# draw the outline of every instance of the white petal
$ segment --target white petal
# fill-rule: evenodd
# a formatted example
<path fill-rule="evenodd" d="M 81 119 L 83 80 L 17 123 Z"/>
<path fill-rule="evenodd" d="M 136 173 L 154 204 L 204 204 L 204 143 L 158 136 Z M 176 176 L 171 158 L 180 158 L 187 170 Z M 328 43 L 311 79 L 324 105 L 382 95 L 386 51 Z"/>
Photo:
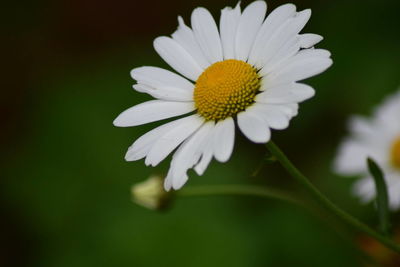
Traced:
<path fill-rule="evenodd" d="M 305 49 L 300 51 L 296 56 L 298 56 L 299 60 L 300 58 L 315 57 L 329 58 L 331 55 L 331 54 L 328 50 L 322 49 L 316 49 L 310 48 L 312 49 Z"/>
<path fill-rule="evenodd" d="M 204 124 L 199 130 L 183 143 L 175 153 L 171 162 L 171 172 L 172 186 L 175 190 L 180 188 L 187 180 L 187 170 L 191 168 L 198 163 L 200 158 L 203 151 L 203 147 L 214 127 L 214 122 L 211 121 Z"/>
<path fill-rule="evenodd" d="M 178 178 L 173 180 L 173 182 L 172 186 L 174 190 L 178 190 L 179 189 L 188 181 L 188 177 L 187 173 L 185 173 Z"/>
<path fill-rule="evenodd" d="M 257 67 L 261 68 L 265 66 L 270 60 L 279 50 L 285 43 L 289 41 L 292 37 L 297 35 L 305 25 L 309 19 L 311 15 L 311 10 L 303 10 L 305 11 L 298 12 L 295 17 L 289 19 L 278 28 L 265 45 L 266 49 L 260 54 L 260 59 L 258 62 Z"/>
<path fill-rule="evenodd" d="M 129 161 L 133 161 L 138 160 L 144 158 L 148 154 L 155 142 L 157 140 L 166 133 L 176 127 L 182 122 L 183 119 L 179 119 L 165 124 L 158 127 L 150 131 L 143 135 L 134 142 L 129 148 L 125 156 L 125 160 Z"/>
<path fill-rule="evenodd" d="M 338 174 L 347 175 L 355 175 L 367 171 L 366 158 L 370 156 L 376 159 L 376 155 L 372 154 L 370 150 L 367 146 L 362 143 L 358 142 L 349 139 L 346 140 L 340 145 L 334 165 L 334 169 Z"/>
<path fill-rule="evenodd" d="M 375 196 L 375 186 L 372 177 L 367 177 L 358 181 L 354 184 L 353 189 L 354 194 L 360 197 L 362 202 L 366 203 L 372 200 Z"/>
<path fill-rule="evenodd" d="M 204 55 L 197 41 L 196 40 L 192 30 L 187 26 L 185 24 L 182 18 L 179 15 L 178 20 L 179 25 L 177 30 L 172 34 L 172 38 L 176 41 L 195 59 L 199 66 L 200 66 L 204 69 L 208 67 L 210 64 L 207 59 Z"/>
<path fill-rule="evenodd" d="M 196 81 L 199 76 L 203 70 L 198 64 L 192 56 L 180 45 L 174 40 L 168 37 L 157 37 L 154 42 L 154 48 L 158 53 L 171 67 L 184 76 L 194 81 Z"/>
<path fill-rule="evenodd" d="M 213 153 L 212 142 L 207 142 L 207 143 L 204 147 L 200 161 L 198 162 L 194 168 L 194 169 L 199 176 L 203 175 L 205 171 L 212 159 Z"/>
<path fill-rule="evenodd" d="M 270 104 L 270 105 L 284 114 L 290 119 L 298 115 L 298 111 L 299 105 L 298 103 L 288 103 L 286 104 Z"/>
<path fill-rule="evenodd" d="M 234 145 L 234 141 L 235 131 L 234 122 L 232 118 L 228 118 L 224 120 L 217 123 L 215 128 L 213 138 L 214 142 L 213 144 L 214 150 L 214 154 L 216 159 L 221 162 L 227 162 L 230 157 L 232 153 Z"/>
<path fill-rule="evenodd" d="M 279 130 L 286 129 L 289 125 L 289 117 L 280 109 L 275 105 L 270 105 L 256 104 L 251 107 L 253 112 L 258 114 L 259 117 L 263 119 L 270 128 Z"/>
<path fill-rule="evenodd" d="M 155 89 L 147 85 L 143 84 L 135 84 L 134 86 L 133 84 L 133 89 L 137 91 L 137 92 L 144 93 L 148 93 L 146 92 L 151 91 Z"/>
<path fill-rule="evenodd" d="M 302 80 L 316 75 L 324 71 L 332 65 L 332 60 L 325 56 L 315 56 L 311 54 L 309 56 L 305 56 L 304 53 L 299 52 L 299 54 L 295 56 L 283 63 L 281 68 L 278 68 L 269 74 L 268 74 L 266 82 L 266 87 L 272 87 L 281 84 L 296 81 Z M 261 70 L 259 75 L 264 75 L 263 71 Z M 314 52 L 312 51 L 303 51 L 306 52 Z M 316 51 L 321 49 L 315 49 Z"/>
<path fill-rule="evenodd" d="M 399 209 L 400 205 L 400 184 L 398 172 L 393 174 L 387 174 L 386 179 L 387 177 L 386 182 L 388 186 L 389 206 L 392 211 L 395 211 Z"/>
<path fill-rule="evenodd" d="M 274 78 L 278 84 L 279 83 L 293 81 L 298 81 L 303 80 L 316 75 L 324 71 L 329 68 L 332 64 L 332 60 L 329 58 L 308 58 L 310 59 L 305 59 L 301 61 L 298 61 L 292 64 L 281 70 L 281 72 L 277 74 Z M 279 82 L 278 79 L 282 79 Z"/>
<path fill-rule="evenodd" d="M 315 92 L 313 88 L 307 85 L 299 83 L 290 83 L 288 84 L 284 84 L 278 85 L 274 87 L 266 89 L 265 91 L 259 94 L 255 98 L 256 102 L 270 104 L 275 104 L 296 103 L 301 102 L 310 98 L 314 96 Z"/>
<path fill-rule="evenodd" d="M 137 105 L 130 108 L 124 111 L 114 120 L 113 125 L 120 127 L 127 127 L 140 125 L 152 122 L 169 118 L 181 115 L 191 112 L 195 109 L 193 102 L 177 102 L 158 100 L 152 100 Z"/>
<path fill-rule="evenodd" d="M 137 85 L 133 85 L 133 87 L 136 91 L 149 94 L 155 98 L 162 100 L 173 101 L 193 101 L 193 88 L 192 90 L 188 90 L 174 87 L 170 87 L 166 86 L 157 88 L 157 89 L 147 86 L 143 84 L 135 84 Z"/>
<path fill-rule="evenodd" d="M 398 115 L 400 112 L 400 91 L 396 93 L 388 96 L 387 96 L 383 103 L 376 110 L 374 115 L 376 123 L 381 125 L 385 127 L 385 132 L 392 133 L 397 135 L 400 129 L 398 122 Z"/>
<path fill-rule="evenodd" d="M 279 48 L 276 52 L 265 64 L 262 69 L 263 74 L 264 73 L 268 73 L 275 69 L 277 65 L 278 66 L 283 62 L 292 57 L 300 50 L 300 37 L 297 35 L 293 35 L 284 45 Z"/>
<path fill-rule="evenodd" d="M 324 49 L 316 49 L 310 48 L 312 49 L 305 49 L 300 51 L 295 55 L 288 58 L 287 57 L 272 66 L 270 64 L 266 64 L 264 68 L 260 70 L 259 75 L 262 76 L 267 76 L 268 78 L 263 85 L 264 88 L 270 86 L 272 80 L 274 80 L 276 76 L 279 76 L 279 74 L 283 69 L 287 68 L 292 65 L 296 62 L 300 62 L 305 60 L 320 59 L 327 59 L 331 56 L 330 52 Z"/>
<path fill-rule="evenodd" d="M 316 44 L 323 40 L 323 37 L 319 35 L 315 34 L 310 34 L 310 33 L 308 34 L 304 34 L 300 35 L 300 44 L 301 48 L 310 48 L 314 46 Z"/>
<path fill-rule="evenodd" d="M 311 98 L 315 95 L 315 90 L 310 86 L 305 84 L 299 83 L 295 83 L 295 84 L 293 87 L 291 92 L 298 97 L 296 102 L 301 102 Z"/>
<path fill-rule="evenodd" d="M 258 66 L 256 67 L 261 67 L 265 64 L 261 64 L 261 56 L 268 47 L 268 42 L 269 40 L 277 30 L 279 30 L 281 25 L 290 18 L 294 16 L 296 12 L 296 7 L 292 4 L 287 4 L 280 6 L 272 11 L 265 20 L 255 40 L 254 45 L 250 53 L 249 59 L 249 63 Z"/>
<path fill-rule="evenodd" d="M 138 83 L 146 85 L 150 87 L 157 88 L 168 86 L 169 87 L 174 87 L 190 91 L 193 91 L 194 85 L 183 77 L 172 72 L 161 68 L 155 67 L 151 67 L 147 66 L 145 67 L 141 67 L 133 69 L 131 73 L 132 78 L 138 81 Z"/>
<path fill-rule="evenodd" d="M 247 61 L 248 58 L 255 39 L 260 29 L 265 17 L 267 7 L 265 1 L 255 1 L 246 7 L 241 15 L 239 23 L 237 27 L 236 39 L 235 44 L 236 55 L 236 59 L 240 60 Z"/>
<path fill-rule="evenodd" d="M 214 154 L 214 145 L 215 127 L 213 127 L 213 129 L 209 131 L 207 136 L 204 139 L 204 141 L 199 150 L 201 155 L 201 157 L 199 161 L 194 167 L 194 169 L 199 176 L 203 175 L 208 166 L 212 159 Z"/>
<path fill-rule="evenodd" d="M 196 114 L 182 119 L 180 124 L 175 127 L 158 138 L 154 143 L 151 149 L 146 158 L 145 164 L 155 166 L 159 164 L 163 160 L 180 144 L 185 140 L 199 128 L 205 121 Z"/>
<path fill-rule="evenodd" d="M 172 169 L 170 168 L 166 177 L 164 181 L 164 188 L 166 191 L 170 191 L 170 190 L 172 187 Z"/>
<path fill-rule="evenodd" d="M 370 121 L 365 118 L 358 116 L 352 116 L 348 121 L 348 126 L 351 132 L 359 136 L 366 137 L 373 137 L 376 135 L 375 131 L 374 126 Z"/>
<path fill-rule="evenodd" d="M 191 18 L 191 22 L 193 30 L 195 37 L 201 48 L 205 56 L 211 64 L 223 60 L 223 58 L 221 42 L 217 26 L 212 16 L 208 10 L 204 8 L 196 8 L 193 12 Z"/>
<path fill-rule="evenodd" d="M 271 136 L 270 130 L 268 126 L 265 122 L 257 113 L 246 110 L 246 111 L 239 113 L 237 116 L 238 125 L 243 134 L 251 141 L 257 143 L 265 143 L 269 141 Z"/>
<path fill-rule="evenodd" d="M 224 59 L 235 59 L 235 44 L 237 28 L 240 18 L 241 14 L 240 7 L 240 1 L 234 9 L 228 7 L 224 8 L 221 12 L 220 25 L 220 30 L 221 40 L 223 51 Z"/>
<path fill-rule="evenodd" d="M 309 48 L 311 47 L 323 39 L 321 36 L 314 34 L 304 34 L 300 35 L 294 35 L 282 46 L 278 50 L 269 60 L 265 62 L 261 74 L 264 75 L 272 71 L 283 62 L 284 62 L 296 54 L 302 48 Z"/>

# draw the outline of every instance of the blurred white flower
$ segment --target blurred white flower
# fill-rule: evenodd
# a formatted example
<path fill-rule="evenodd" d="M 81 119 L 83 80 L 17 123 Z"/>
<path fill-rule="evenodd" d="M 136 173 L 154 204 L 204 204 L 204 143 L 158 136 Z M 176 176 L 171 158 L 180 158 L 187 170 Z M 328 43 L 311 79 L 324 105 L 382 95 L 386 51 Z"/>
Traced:
<path fill-rule="evenodd" d="M 188 179 L 187 170 L 193 168 L 201 176 L 213 157 L 220 162 L 227 162 L 233 152 L 235 131 L 235 120 L 241 132 L 254 143 L 267 143 L 270 139 L 272 129 L 286 129 L 292 117 L 296 116 L 298 111 L 298 103 L 312 97 L 315 93 L 313 87 L 297 82 L 315 75 L 327 69 L 332 63 L 329 51 L 312 47 L 324 38 L 315 34 L 299 34 L 311 16 L 311 10 L 296 11 L 296 7 L 291 4 L 282 5 L 274 10 L 265 18 L 267 7 L 265 1 L 255 1 L 246 7 L 242 13 L 239 4 L 234 8 L 226 7 L 221 12 L 219 28 L 207 8 L 196 8 L 191 15 L 191 28 L 186 26 L 182 18 L 178 17 L 179 27 L 170 37 L 158 37 L 154 42 L 155 50 L 179 75 L 164 69 L 153 67 L 140 67 L 132 70 L 131 75 L 138 83 L 133 86 L 136 91 L 149 94 L 157 99 L 131 107 L 119 115 L 114 121 L 114 125 L 122 127 L 135 126 L 191 113 L 186 117 L 162 125 L 140 137 L 129 149 L 125 157 L 128 162 L 145 158 L 146 165 L 156 166 L 176 149 L 165 183 L 165 189 L 180 189 Z"/>
<path fill-rule="evenodd" d="M 133 185 L 131 189 L 132 198 L 134 202 L 149 209 L 155 210 L 159 210 L 165 208 L 169 204 L 170 200 L 170 194 L 164 190 L 163 186 L 164 180 L 162 177 L 154 175 L 149 177 L 148 179 L 140 183 Z"/>
<path fill-rule="evenodd" d="M 393 211 L 400 207 L 400 92 L 388 97 L 375 111 L 371 119 L 355 116 L 350 119 L 349 124 L 351 135 L 344 140 L 339 149 L 334 167 L 337 173 L 350 176 L 361 175 L 363 178 L 356 182 L 354 186 L 354 193 L 360 197 L 363 202 L 370 202 L 375 196 L 375 185 L 372 177 L 368 172 L 366 161 L 366 157 L 372 157 L 380 166 L 384 172 L 388 188 L 390 207 Z"/>

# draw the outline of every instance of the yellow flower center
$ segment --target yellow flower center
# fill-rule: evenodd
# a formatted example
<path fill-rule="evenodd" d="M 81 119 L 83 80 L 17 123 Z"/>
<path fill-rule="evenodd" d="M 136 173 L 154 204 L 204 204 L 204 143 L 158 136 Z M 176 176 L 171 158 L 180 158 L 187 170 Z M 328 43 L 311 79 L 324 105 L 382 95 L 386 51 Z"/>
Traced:
<path fill-rule="evenodd" d="M 254 99 L 260 87 L 260 78 L 257 73 L 257 70 L 249 64 L 243 61 L 230 59 L 228 60 L 217 62 L 207 68 L 200 76 L 196 82 L 194 93 L 194 101 L 198 113 L 207 120 L 222 120 L 228 117 L 231 117 L 244 110 L 254 102 Z"/>
<path fill-rule="evenodd" d="M 400 169 L 400 136 L 393 144 L 391 151 L 391 159 L 392 163 L 395 167 Z"/>

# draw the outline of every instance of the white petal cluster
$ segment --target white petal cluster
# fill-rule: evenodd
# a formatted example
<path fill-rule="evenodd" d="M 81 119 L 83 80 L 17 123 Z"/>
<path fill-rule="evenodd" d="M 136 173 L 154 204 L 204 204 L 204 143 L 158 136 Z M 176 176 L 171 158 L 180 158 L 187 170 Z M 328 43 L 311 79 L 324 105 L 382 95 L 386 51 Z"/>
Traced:
<path fill-rule="evenodd" d="M 363 202 L 368 202 L 375 198 L 375 188 L 374 181 L 367 168 L 366 157 L 372 157 L 380 166 L 384 172 L 388 188 L 390 209 L 395 210 L 400 209 L 400 169 L 392 164 L 391 153 L 394 144 L 400 137 L 400 92 L 388 97 L 375 111 L 371 118 L 367 118 L 356 116 L 352 117 L 349 121 L 350 136 L 343 141 L 339 149 L 334 166 L 335 171 L 339 174 L 349 176 L 361 176 L 362 178 L 355 183 L 353 190 L 356 195 L 360 197 Z"/>
<path fill-rule="evenodd" d="M 187 26 L 181 17 L 178 18 L 179 28 L 169 37 L 158 37 L 154 42 L 154 48 L 158 53 L 179 75 L 167 70 L 155 67 L 142 67 L 132 70 L 131 75 L 138 83 L 132 87 L 137 91 L 151 95 L 156 99 L 135 106 L 121 113 L 113 123 L 117 126 L 124 127 L 135 126 L 186 114 L 195 111 L 193 96 L 194 84 L 203 71 L 214 63 L 230 59 L 241 60 L 256 68 L 261 78 L 261 87 L 254 104 L 233 118 L 229 117 L 222 121 L 208 121 L 196 114 L 170 122 L 158 127 L 139 138 L 129 149 L 126 155 L 126 160 L 131 161 L 144 158 L 147 165 L 155 166 L 175 150 L 165 185 L 166 189 L 180 189 L 188 179 L 187 170 L 193 168 L 199 175 L 203 174 L 213 157 L 221 162 L 227 161 L 232 154 L 235 135 L 235 120 L 242 133 L 253 142 L 260 143 L 269 142 L 271 135 L 271 129 L 285 129 L 298 111 L 298 103 L 310 98 L 314 95 L 314 89 L 307 85 L 297 82 L 323 72 L 332 64 L 329 51 L 312 48 L 324 38 L 315 34 L 299 34 L 311 16 L 311 10 L 297 12 L 295 6 L 291 4 L 282 5 L 274 10 L 266 17 L 267 7 L 265 1 L 254 1 L 242 11 L 239 4 L 234 8 L 227 7 L 222 10 L 219 26 L 206 8 L 196 8 L 191 15 L 191 27 Z"/>

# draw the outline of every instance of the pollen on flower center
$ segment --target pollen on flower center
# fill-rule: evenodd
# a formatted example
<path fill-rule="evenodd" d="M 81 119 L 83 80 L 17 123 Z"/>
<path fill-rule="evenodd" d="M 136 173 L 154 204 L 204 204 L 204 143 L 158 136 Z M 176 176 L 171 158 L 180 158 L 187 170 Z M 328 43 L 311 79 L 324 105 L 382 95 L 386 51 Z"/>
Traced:
<path fill-rule="evenodd" d="M 391 151 L 391 159 L 392 163 L 395 167 L 400 169 L 400 136 L 393 144 Z"/>
<path fill-rule="evenodd" d="M 222 120 L 228 117 L 231 117 L 244 110 L 254 102 L 255 97 L 259 90 L 260 86 L 260 79 L 256 69 L 249 64 L 243 61 L 230 59 L 228 60 L 217 62 L 206 69 L 200 76 L 196 82 L 194 93 L 194 101 L 198 113 L 207 120 Z"/>

